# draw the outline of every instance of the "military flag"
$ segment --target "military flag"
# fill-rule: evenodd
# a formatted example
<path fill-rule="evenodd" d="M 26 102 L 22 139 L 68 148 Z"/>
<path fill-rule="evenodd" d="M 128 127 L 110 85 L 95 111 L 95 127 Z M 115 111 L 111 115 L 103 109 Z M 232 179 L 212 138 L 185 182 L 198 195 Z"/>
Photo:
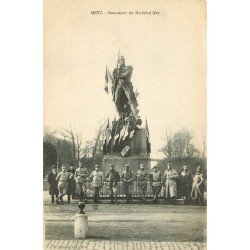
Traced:
<path fill-rule="evenodd" d="M 109 126 L 106 130 L 106 134 L 107 146 L 108 146 L 112 137 L 111 132 L 112 134 L 113 126 L 112 122 L 110 127 L 110 123 L 108 124 Z"/>
<path fill-rule="evenodd" d="M 147 118 L 146 120 L 146 124 L 147 134 L 147 154 L 149 155 L 151 152 L 151 147 L 150 136 L 147 122 Z"/>
<path fill-rule="evenodd" d="M 116 127 L 114 138 L 114 145 L 116 145 L 117 141 L 118 140 L 120 135 L 119 126 L 119 122 L 117 122 Z"/>
<path fill-rule="evenodd" d="M 116 119 L 114 116 L 114 119 L 112 123 L 112 127 L 111 136 L 113 138 L 115 134 L 116 130 L 117 122 L 116 123 Z"/>
<path fill-rule="evenodd" d="M 123 140 L 124 140 L 128 137 L 129 133 L 129 120 L 127 123 L 123 137 L 122 141 Z"/>
<path fill-rule="evenodd" d="M 106 65 L 105 81 L 104 85 L 104 89 L 107 94 L 112 93 L 111 89 L 112 87 L 112 83 L 113 79 L 111 75 L 109 70 L 108 69 Z"/>
<path fill-rule="evenodd" d="M 120 131 L 119 142 L 120 144 L 120 142 L 123 138 L 124 134 L 125 134 L 126 126 L 123 125 L 122 129 Z"/>
<path fill-rule="evenodd" d="M 135 133 L 135 130 L 132 130 L 129 135 L 130 138 L 133 138 Z"/>

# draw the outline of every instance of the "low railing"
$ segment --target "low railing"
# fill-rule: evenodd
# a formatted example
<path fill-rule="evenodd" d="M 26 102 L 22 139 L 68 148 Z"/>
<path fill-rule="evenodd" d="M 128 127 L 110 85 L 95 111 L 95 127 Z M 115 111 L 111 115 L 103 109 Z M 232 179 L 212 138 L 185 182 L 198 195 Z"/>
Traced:
<path fill-rule="evenodd" d="M 104 184 L 101 189 L 100 192 L 100 198 L 109 198 L 110 196 L 110 194 L 107 181 L 106 183 L 105 181 Z M 134 181 L 133 184 L 132 193 L 132 197 L 135 198 L 139 198 L 141 197 L 137 181 Z M 145 196 L 149 198 L 152 197 L 153 197 L 152 187 L 150 183 L 150 181 L 148 181 L 147 184 L 147 189 L 145 193 Z M 124 187 L 122 182 L 119 182 L 118 185 L 118 192 L 117 190 L 118 197 L 125 197 L 124 191 Z M 92 196 L 93 198 L 93 190 L 92 185 L 89 181 L 87 184 L 87 196 L 91 198 Z"/>

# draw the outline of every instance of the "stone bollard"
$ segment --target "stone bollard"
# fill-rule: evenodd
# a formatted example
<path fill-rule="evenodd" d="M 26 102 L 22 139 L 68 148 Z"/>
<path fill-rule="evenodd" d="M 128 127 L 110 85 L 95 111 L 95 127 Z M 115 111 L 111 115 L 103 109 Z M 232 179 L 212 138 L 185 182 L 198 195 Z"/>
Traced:
<path fill-rule="evenodd" d="M 83 202 L 79 202 L 78 206 L 80 210 L 79 214 L 77 214 L 75 218 L 74 229 L 74 238 L 77 239 L 85 239 L 87 237 L 88 231 L 88 217 L 83 211 L 83 210 L 85 207 L 85 203 Z"/>

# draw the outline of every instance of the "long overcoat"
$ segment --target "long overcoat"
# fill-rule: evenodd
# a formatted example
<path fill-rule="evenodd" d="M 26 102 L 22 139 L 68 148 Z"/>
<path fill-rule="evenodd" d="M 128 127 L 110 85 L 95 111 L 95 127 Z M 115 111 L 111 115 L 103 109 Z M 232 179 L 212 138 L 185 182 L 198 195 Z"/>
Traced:
<path fill-rule="evenodd" d="M 47 180 L 48 182 L 50 187 L 49 190 L 49 194 L 52 195 L 57 195 L 59 194 L 58 187 L 58 182 L 56 180 L 57 174 L 53 174 L 52 172 L 48 174 Z"/>
<path fill-rule="evenodd" d="M 178 174 L 175 169 L 169 169 L 171 170 L 166 170 L 163 175 L 163 176 L 162 180 L 163 184 L 164 189 L 165 187 L 164 194 L 166 198 L 173 197 L 177 197 L 177 182 Z"/>
<path fill-rule="evenodd" d="M 186 171 L 182 171 L 180 174 L 179 179 L 179 183 L 178 190 L 179 188 L 178 193 L 180 190 L 180 195 L 183 196 L 189 197 L 191 196 L 192 184 L 192 175 L 190 171 L 184 172 Z"/>
<path fill-rule="evenodd" d="M 74 195 L 76 192 L 76 180 L 74 179 L 75 169 L 71 169 L 73 170 L 68 170 L 67 172 L 73 175 L 70 179 L 69 177 L 68 184 L 69 184 L 68 186 L 68 190 L 67 194 L 70 195 Z"/>

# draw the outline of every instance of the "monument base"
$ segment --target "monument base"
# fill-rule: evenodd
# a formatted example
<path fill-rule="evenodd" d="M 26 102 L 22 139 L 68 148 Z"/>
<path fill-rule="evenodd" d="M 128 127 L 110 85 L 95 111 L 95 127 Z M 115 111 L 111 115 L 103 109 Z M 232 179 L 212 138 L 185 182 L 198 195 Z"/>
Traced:
<path fill-rule="evenodd" d="M 105 175 L 109 170 L 109 164 L 113 164 L 115 168 L 115 170 L 119 172 L 121 174 L 122 171 L 125 170 L 125 166 L 127 163 L 130 167 L 130 171 L 131 169 L 134 173 L 138 171 L 141 163 L 144 165 L 145 170 L 149 171 L 151 168 L 150 161 L 150 157 L 148 156 L 137 156 L 125 157 L 112 155 L 108 155 L 104 157 L 102 161 L 102 170 L 104 173 Z"/>

